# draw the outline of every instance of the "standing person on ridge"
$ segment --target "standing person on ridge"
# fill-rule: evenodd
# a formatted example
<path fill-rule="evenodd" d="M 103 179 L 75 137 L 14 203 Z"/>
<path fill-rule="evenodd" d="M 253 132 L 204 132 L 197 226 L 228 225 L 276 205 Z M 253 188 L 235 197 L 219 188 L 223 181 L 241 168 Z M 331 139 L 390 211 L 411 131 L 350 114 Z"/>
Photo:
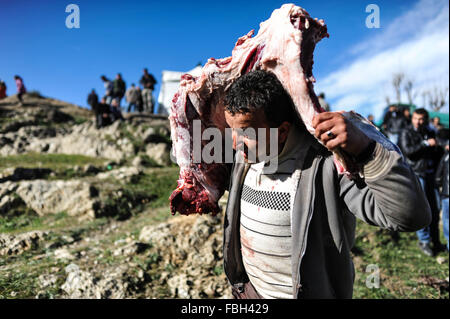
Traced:
<path fill-rule="evenodd" d="M 22 79 L 19 75 L 15 75 L 14 78 L 16 83 L 17 91 L 17 95 L 19 102 L 19 106 L 23 106 L 23 101 L 22 97 L 27 91 Z"/>
<path fill-rule="evenodd" d="M 147 68 L 143 69 L 143 74 L 140 80 L 140 83 L 143 87 L 142 91 L 143 107 L 144 111 L 153 114 L 154 110 L 154 106 L 153 95 L 152 95 L 154 88 L 154 86 L 157 82 L 153 75 L 149 73 Z"/>
<path fill-rule="evenodd" d="M 117 104 L 120 109 L 121 101 L 121 100 L 125 94 L 126 90 L 126 84 L 122 77 L 120 73 L 119 72 L 116 76 L 115 80 L 113 82 L 113 99 L 117 101 Z"/>

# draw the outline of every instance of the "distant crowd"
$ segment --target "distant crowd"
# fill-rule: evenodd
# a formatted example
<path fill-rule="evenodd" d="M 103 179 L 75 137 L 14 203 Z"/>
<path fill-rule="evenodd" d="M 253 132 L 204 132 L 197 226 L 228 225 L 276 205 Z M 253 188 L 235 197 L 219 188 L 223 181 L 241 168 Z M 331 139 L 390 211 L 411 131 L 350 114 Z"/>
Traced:
<path fill-rule="evenodd" d="M 95 114 L 96 122 L 96 127 L 99 128 L 106 126 L 117 120 L 123 120 L 121 102 L 124 97 L 128 105 L 127 112 L 144 112 L 150 114 L 154 114 L 155 101 L 153 95 L 154 86 L 157 82 L 153 75 L 145 68 L 137 87 L 133 82 L 127 90 L 126 83 L 119 72 L 113 81 L 109 80 L 104 74 L 100 77 L 104 84 L 105 91 L 100 101 L 98 96 L 93 88 L 91 92 L 88 96 L 87 102 L 91 107 Z"/>
<path fill-rule="evenodd" d="M 441 125 L 439 116 L 429 119 L 429 112 L 423 108 L 416 108 L 411 115 L 409 107 L 401 107 L 397 105 L 391 105 L 384 117 L 381 127 L 382 132 L 388 137 L 390 141 L 399 146 L 406 160 L 416 174 L 427 197 L 432 213 L 432 221 L 430 226 L 417 232 L 420 248 L 426 255 L 433 256 L 440 251 L 445 250 L 445 246 L 441 245 L 439 231 L 440 212 L 442 209 L 442 217 L 444 233 L 447 243 L 448 252 L 449 229 L 449 129 Z"/>

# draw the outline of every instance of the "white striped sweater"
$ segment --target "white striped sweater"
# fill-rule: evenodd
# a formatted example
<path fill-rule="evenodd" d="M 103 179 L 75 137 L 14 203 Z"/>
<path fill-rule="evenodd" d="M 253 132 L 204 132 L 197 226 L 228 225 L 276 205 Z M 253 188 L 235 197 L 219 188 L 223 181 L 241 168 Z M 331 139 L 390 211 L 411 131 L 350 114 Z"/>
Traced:
<path fill-rule="evenodd" d="M 241 240 L 241 247 L 244 266 L 251 282 L 259 294 L 265 298 L 292 298 L 291 239 L 291 216 L 295 194 L 300 176 L 300 170 L 296 169 L 296 151 L 301 146 L 298 136 L 298 132 L 290 131 L 285 147 L 279 156 L 278 168 L 274 174 L 267 174 L 263 173 L 264 162 L 257 163 L 251 165 L 245 178 L 241 198 L 240 236 Z"/>

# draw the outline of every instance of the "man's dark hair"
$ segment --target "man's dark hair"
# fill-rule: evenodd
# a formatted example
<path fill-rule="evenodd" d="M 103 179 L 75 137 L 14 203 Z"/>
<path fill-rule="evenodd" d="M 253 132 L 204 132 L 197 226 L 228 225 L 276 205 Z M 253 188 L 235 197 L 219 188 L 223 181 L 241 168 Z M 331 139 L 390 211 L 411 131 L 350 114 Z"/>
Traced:
<path fill-rule="evenodd" d="M 226 93 L 225 102 L 226 110 L 233 115 L 237 113 L 244 114 L 251 112 L 257 109 L 263 109 L 266 117 L 270 124 L 278 127 L 285 121 L 292 123 L 299 121 L 295 109 L 295 107 L 291 98 L 275 75 L 270 71 L 256 70 L 248 73 L 237 79 L 231 86 Z"/>
<path fill-rule="evenodd" d="M 427 110 L 423 108 L 417 108 L 419 109 L 415 109 L 414 112 L 415 113 L 420 115 L 424 115 L 424 118 L 425 122 L 428 122 L 429 118 L 429 114 Z"/>

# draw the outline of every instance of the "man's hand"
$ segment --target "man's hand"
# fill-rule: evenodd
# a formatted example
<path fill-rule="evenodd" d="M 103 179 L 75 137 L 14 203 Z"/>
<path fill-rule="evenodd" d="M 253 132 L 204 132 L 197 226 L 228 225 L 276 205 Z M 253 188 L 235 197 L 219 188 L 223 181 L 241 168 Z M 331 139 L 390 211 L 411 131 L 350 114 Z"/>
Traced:
<path fill-rule="evenodd" d="M 371 141 L 372 140 L 343 116 L 342 112 L 325 112 L 317 114 L 313 119 L 312 125 L 315 130 L 315 136 L 322 142 L 325 147 L 331 151 L 335 150 L 336 148 L 340 148 L 353 156 L 357 156 L 366 149 Z"/>
<path fill-rule="evenodd" d="M 433 147 L 431 146 L 436 146 L 436 144 L 437 144 L 435 139 L 433 138 L 429 139 L 427 141 L 429 145 L 429 146 Z"/>

